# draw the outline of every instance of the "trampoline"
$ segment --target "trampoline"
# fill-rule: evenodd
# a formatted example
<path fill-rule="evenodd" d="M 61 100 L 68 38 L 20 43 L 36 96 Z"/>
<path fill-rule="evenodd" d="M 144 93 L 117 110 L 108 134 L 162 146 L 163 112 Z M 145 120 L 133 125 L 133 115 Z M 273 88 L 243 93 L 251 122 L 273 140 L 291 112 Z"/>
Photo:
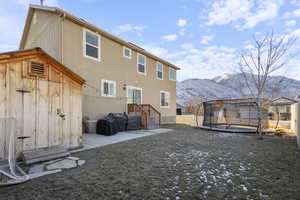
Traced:
<path fill-rule="evenodd" d="M 253 99 L 231 99 L 229 100 L 213 100 L 205 102 L 203 104 L 204 113 L 203 126 L 199 127 L 208 130 L 230 132 L 253 133 L 257 133 L 259 126 L 259 122 L 258 117 L 259 115 L 258 110 L 258 106 L 257 102 Z M 266 128 L 268 124 L 268 109 L 263 106 L 262 113 L 262 129 Z"/>

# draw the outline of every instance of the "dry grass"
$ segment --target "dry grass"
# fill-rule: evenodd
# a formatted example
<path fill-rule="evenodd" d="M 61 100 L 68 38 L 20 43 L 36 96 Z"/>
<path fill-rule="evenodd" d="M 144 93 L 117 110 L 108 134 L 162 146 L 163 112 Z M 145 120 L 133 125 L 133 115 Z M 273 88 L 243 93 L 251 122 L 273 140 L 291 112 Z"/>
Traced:
<path fill-rule="evenodd" d="M 129 141 L 79 153 L 74 155 L 86 160 L 87 164 L 80 168 L 65 171 L 59 174 L 42 177 L 21 185 L 7 188 L 0 188 L 0 199 L 15 199 L 30 200 L 39 199 L 43 200 L 56 199 L 72 200 L 77 199 L 211 199 L 294 199 L 300 198 L 300 155 L 296 148 L 296 140 L 292 137 L 285 137 L 267 136 L 262 140 L 257 140 L 256 136 L 208 132 L 181 125 L 170 125 L 169 128 L 174 128 L 173 132 L 165 133 Z"/>

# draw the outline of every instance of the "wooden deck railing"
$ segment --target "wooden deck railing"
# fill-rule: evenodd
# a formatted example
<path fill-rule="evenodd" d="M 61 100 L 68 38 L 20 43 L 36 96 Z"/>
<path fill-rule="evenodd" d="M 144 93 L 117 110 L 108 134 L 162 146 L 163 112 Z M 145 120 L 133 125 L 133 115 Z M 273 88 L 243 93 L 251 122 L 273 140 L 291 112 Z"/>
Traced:
<path fill-rule="evenodd" d="M 128 104 L 128 114 L 137 114 L 141 116 L 142 120 L 142 128 L 149 129 L 147 128 L 159 127 L 161 123 L 161 113 L 152 106 L 153 105 L 147 104 Z"/>

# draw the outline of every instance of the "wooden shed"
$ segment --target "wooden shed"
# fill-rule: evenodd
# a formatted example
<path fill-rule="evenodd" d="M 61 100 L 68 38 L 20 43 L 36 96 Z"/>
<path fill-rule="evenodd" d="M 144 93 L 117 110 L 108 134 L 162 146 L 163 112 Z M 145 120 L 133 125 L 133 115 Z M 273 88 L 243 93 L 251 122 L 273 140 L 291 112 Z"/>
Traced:
<path fill-rule="evenodd" d="M 16 133 L 19 138 L 17 141 L 17 152 L 24 150 L 29 150 L 60 145 L 69 148 L 75 148 L 80 146 L 82 142 L 82 110 L 81 106 L 82 92 L 82 85 L 86 81 L 76 74 L 47 54 L 40 48 L 4 53 L 0 53 L 0 118 L 16 118 Z M 0 128 L 0 157 L 4 156 L 8 149 L 8 134 L 5 125 L 2 124 Z M 25 139 L 19 140 L 23 136 L 30 137 Z"/>

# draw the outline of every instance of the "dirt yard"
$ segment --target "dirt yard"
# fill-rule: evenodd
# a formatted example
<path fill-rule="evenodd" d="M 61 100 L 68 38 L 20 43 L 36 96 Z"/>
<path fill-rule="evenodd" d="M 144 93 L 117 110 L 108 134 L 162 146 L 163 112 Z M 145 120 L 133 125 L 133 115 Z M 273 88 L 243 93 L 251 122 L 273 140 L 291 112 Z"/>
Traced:
<path fill-rule="evenodd" d="M 127 199 L 176 199 L 262 199 L 295 200 L 300 199 L 300 152 L 296 150 L 296 140 L 292 137 L 266 136 L 263 140 L 259 140 L 253 135 L 245 135 L 208 132 L 179 125 L 174 125 L 167 128 L 174 128 L 173 132 L 165 133 L 137 139 L 75 154 L 87 162 L 84 166 L 57 174 L 43 177 L 33 180 L 24 184 L 0 189 L 0 199 L 11 200 L 21 199 L 26 200 L 45 200 L 49 199 L 64 200 Z"/>

